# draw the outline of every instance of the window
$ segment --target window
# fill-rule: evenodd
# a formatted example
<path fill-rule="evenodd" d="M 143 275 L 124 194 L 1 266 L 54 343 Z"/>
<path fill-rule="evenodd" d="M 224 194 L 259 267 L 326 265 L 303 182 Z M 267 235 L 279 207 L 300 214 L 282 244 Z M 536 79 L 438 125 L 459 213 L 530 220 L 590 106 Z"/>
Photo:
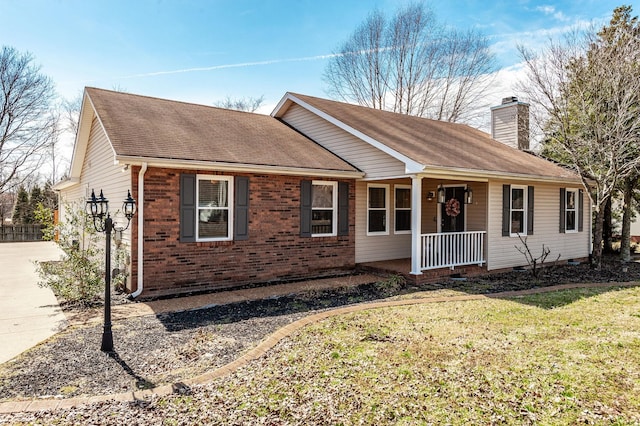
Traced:
<path fill-rule="evenodd" d="M 559 233 L 566 233 L 583 232 L 583 217 L 582 213 L 583 197 L 583 192 L 579 189 L 560 188 L 560 226 Z"/>
<path fill-rule="evenodd" d="M 577 232 L 577 210 L 578 190 L 571 190 L 567 189 L 565 195 L 566 195 L 565 202 L 566 209 L 565 212 L 565 232 Z"/>
<path fill-rule="evenodd" d="M 337 213 L 337 198 L 338 194 L 337 187 L 337 182 L 312 181 L 312 205 L 311 228 L 312 236 L 331 236 L 336 235 Z"/>
<path fill-rule="evenodd" d="M 320 236 L 345 236 L 349 234 L 349 182 L 342 182 L 301 180 L 300 185 L 300 236 L 306 238 Z"/>
<path fill-rule="evenodd" d="M 233 206 L 233 181 L 231 177 L 208 175 L 198 175 L 196 197 L 197 213 L 196 241 L 215 241 L 228 240 L 232 239 L 232 214 L 230 206 Z"/>
<path fill-rule="evenodd" d="M 395 193 L 395 227 L 394 229 L 396 234 L 409 233 L 411 232 L 411 186 L 405 185 L 397 185 L 394 187 Z"/>
<path fill-rule="evenodd" d="M 534 235 L 534 186 L 520 186 L 504 184 L 503 189 L 502 220 L 502 236 L 507 237 L 515 237 L 519 235 Z"/>
<path fill-rule="evenodd" d="M 388 235 L 388 199 L 389 185 L 379 185 L 371 184 L 368 186 L 367 215 L 367 235 Z"/>
<path fill-rule="evenodd" d="M 513 236 L 520 234 L 521 235 L 526 235 L 526 187 L 511 186 L 510 224 L 510 234 Z"/>

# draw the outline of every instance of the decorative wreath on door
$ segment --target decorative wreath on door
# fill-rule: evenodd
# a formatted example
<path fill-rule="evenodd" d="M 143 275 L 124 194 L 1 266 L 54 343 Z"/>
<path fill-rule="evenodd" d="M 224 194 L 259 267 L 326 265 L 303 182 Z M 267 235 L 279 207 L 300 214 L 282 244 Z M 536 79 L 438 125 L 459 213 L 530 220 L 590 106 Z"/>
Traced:
<path fill-rule="evenodd" d="M 459 201 L 455 198 L 452 198 L 446 202 L 445 207 L 445 211 L 448 217 L 456 217 L 460 212 L 460 205 Z"/>

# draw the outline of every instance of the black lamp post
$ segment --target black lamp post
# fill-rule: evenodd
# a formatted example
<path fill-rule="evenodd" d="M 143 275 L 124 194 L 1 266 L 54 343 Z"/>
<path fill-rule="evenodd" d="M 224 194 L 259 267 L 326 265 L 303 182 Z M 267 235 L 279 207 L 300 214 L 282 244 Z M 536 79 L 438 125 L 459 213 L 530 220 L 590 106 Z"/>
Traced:
<path fill-rule="evenodd" d="M 95 229 L 99 232 L 105 232 L 106 239 L 105 254 L 105 291 L 104 314 L 104 324 L 101 348 L 102 352 L 113 352 L 113 343 L 111 317 L 111 300 L 110 296 L 111 276 L 111 233 L 114 229 L 117 231 L 123 231 L 127 229 L 136 210 L 136 204 L 129 191 L 122 207 L 122 211 L 127 219 L 127 225 L 124 227 L 117 228 L 108 211 L 108 201 L 104 196 L 101 189 L 100 196 L 96 197 L 93 189 L 91 195 L 86 204 L 86 213 L 92 216 Z"/>

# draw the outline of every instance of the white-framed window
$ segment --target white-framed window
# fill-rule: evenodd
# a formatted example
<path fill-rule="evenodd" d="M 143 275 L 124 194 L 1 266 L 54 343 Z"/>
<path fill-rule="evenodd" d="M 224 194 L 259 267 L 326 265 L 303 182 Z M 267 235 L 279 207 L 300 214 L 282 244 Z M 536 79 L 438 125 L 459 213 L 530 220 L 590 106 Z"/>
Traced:
<path fill-rule="evenodd" d="M 394 207 L 395 219 L 394 234 L 411 234 L 411 185 L 394 185 L 394 192 L 395 198 Z"/>
<path fill-rule="evenodd" d="M 523 235 L 527 234 L 527 186 L 519 186 L 511 185 L 510 210 L 510 232 L 511 236 Z"/>
<path fill-rule="evenodd" d="M 312 217 L 311 222 L 312 236 L 333 236 L 337 235 L 337 224 L 338 186 L 338 182 L 326 181 L 312 181 Z"/>
<path fill-rule="evenodd" d="M 233 178 L 229 176 L 205 175 L 197 175 L 197 187 L 196 194 L 197 216 L 196 241 L 226 241 L 233 239 L 233 213 L 232 209 L 233 203 Z"/>
<path fill-rule="evenodd" d="M 566 189 L 565 194 L 565 232 L 568 233 L 574 232 L 578 232 L 578 201 L 579 197 L 578 193 L 579 189 Z"/>
<path fill-rule="evenodd" d="M 369 184 L 367 188 L 367 235 L 388 235 L 389 233 L 388 219 L 389 197 L 389 190 L 390 186 L 387 184 Z"/>

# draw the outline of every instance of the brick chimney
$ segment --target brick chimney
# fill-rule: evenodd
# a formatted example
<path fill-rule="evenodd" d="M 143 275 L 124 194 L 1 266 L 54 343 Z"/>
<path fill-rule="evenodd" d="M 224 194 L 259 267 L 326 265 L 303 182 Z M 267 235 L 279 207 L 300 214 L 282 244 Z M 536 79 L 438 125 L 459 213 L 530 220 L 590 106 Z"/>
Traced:
<path fill-rule="evenodd" d="M 502 99 L 502 105 L 491 107 L 491 136 L 496 140 L 514 148 L 522 150 L 529 150 L 529 104 L 518 101 L 517 97 L 513 96 Z"/>

